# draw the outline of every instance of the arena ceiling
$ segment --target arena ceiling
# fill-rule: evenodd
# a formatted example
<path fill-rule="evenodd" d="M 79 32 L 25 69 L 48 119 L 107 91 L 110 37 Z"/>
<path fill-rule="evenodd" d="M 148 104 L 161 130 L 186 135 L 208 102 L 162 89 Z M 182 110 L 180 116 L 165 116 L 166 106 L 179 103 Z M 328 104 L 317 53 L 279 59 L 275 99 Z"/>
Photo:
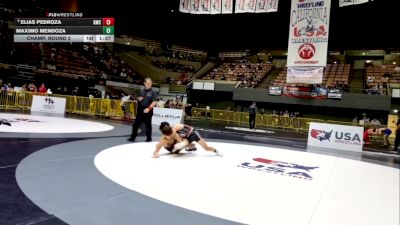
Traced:
<path fill-rule="evenodd" d="M 115 30 L 117 34 L 137 35 L 160 40 L 164 40 L 168 43 L 188 45 L 193 47 L 210 49 L 221 48 L 246 48 L 250 49 L 269 48 L 287 48 L 290 10 L 290 0 L 279 0 L 278 13 L 252 14 L 210 15 L 196 15 L 180 13 L 178 9 L 179 0 L 145 0 L 139 1 L 113 0 L 111 4 L 103 4 L 96 0 L 62 0 L 58 1 L 44 0 L 5 0 L 17 7 L 33 4 L 59 11 L 60 7 L 66 11 L 71 10 L 83 12 L 85 16 L 93 16 L 97 17 L 112 16 L 116 18 Z M 395 34 L 399 28 L 399 0 L 375 0 L 365 4 L 344 7 L 338 8 L 338 0 L 332 0 L 329 45 L 329 49 L 386 48 L 400 48 L 399 36 Z"/>

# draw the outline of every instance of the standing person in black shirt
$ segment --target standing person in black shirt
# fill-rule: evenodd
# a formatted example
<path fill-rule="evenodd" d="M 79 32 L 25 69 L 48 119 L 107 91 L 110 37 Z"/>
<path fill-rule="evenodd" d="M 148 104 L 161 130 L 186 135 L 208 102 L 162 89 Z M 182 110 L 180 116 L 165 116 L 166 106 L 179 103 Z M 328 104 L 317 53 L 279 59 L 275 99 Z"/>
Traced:
<path fill-rule="evenodd" d="M 257 110 L 256 102 L 252 102 L 254 103 L 249 107 L 249 120 L 250 130 L 256 129 L 255 128 L 255 122 Z"/>
<path fill-rule="evenodd" d="M 132 128 L 132 132 L 130 138 L 128 138 L 128 141 L 135 141 L 137 135 L 138 129 L 141 123 L 144 122 L 146 126 L 146 142 L 151 142 L 152 140 L 152 121 L 153 109 L 157 103 L 157 101 L 156 101 L 158 97 L 156 92 L 152 89 L 152 81 L 150 78 L 146 78 L 144 82 L 145 88 L 145 89 L 140 91 L 140 97 L 138 97 L 137 109 L 137 113 L 135 121 Z"/>

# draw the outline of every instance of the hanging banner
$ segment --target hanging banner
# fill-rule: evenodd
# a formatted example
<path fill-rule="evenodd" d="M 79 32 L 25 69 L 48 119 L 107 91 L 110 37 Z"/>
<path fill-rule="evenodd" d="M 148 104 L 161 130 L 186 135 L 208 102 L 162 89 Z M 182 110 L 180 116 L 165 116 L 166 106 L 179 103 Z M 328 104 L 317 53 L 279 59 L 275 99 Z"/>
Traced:
<path fill-rule="evenodd" d="M 266 9 L 267 14 L 269 12 L 277 12 L 278 10 L 278 6 L 279 0 L 267 0 Z"/>
<path fill-rule="evenodd" d="M 235 9 L 235 13 L 246 13 L 247 8 L 246 4 L 247 6 L 246 2 L 249 0 L 236 0 L 235 3 L 236 1 Z"/>
<path fill-rule="evenodd" d="M 254 13 L 255 12 L 256 4 L 256 0 L 247 0 L 246 3 L 246 12 L 250 13 Z"/>
<path fill-rule="evenodd" d="M 273 12 L 277 12 L 278 6 L 278 1 L 280 0 L 257 0 L 255 12 L 258 13 L 264 13 Z"/>
<path fill-rule="evenodd" d="M 286 83 L 299 83 L 316 84 L 320 84 L 322 83 L 323 75 L 323 67 L 289 67 L 288 66 Z"/>
<path fill-rule="evenodd" d="M 222 0 L 222 14 L 232 14 L 233 12 L 233 0 Z"/>
<path fill-rule="evenodd" d="M 183 13 L 189 13 L 190 11 L 190 0 L 180 0 L 179 11 Z"/>
<path fill-rule="evenodd" d="M 237 0 L 236 3 L 235 9 L 235 13 L 254 13 L 256 8 L 256 0 Z"/>
<path fill-rule="evenodd" d="M 200 14 L 200 1 L 202 0 L 191 0 L 190 5 L 190 13 L 193 14 Z"/>
<path fill-rule="evenodd" d="M 339 0 L 339 7 L 348 6 L 350 5 L 354 5 L 366 3 L 370 0 Z"/>
<path fill-rule="evenodd" d="M 331 0 L 309 0 L 305 2 L 304 0 L 292 0 L 290 18 L 289 38 L 287 63 L 288 67 L 295 67 L 320 66 L 325 67 L 327 62 L 327 57 L 328 37 Z"/>
<path fill-rule="evenodd" d="M 200 0 L 201 3 L 200 6 L 199 14 L 211 14 L 211 0 Z"/>
<path fill-rule="evenodd" d="M 222 0 L 212 0 L 211 3 L 211 14 L 221 14 L 221 6 Z"/>
<path fill-rule="evenodd" d="M 267 0 L 257 0 L 256 7 L 256 8 L 255 12 L 258 13 L 265 13 L 267 9 Z"/>
<path fill-rule="evenodd" d="M 211 14 L 211 0 L 191 0 L 191 6 L 190 13 L 193 14 Z"/>

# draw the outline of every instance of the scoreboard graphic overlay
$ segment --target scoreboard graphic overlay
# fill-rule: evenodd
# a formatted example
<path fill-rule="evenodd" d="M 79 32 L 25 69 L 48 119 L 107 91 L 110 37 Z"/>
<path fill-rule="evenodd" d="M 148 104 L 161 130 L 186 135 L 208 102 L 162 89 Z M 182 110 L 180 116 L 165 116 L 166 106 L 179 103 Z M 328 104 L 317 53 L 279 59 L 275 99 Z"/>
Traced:
<path fill-rule="evenodd" d="M 19 42 L 23 43 L 30 42 L 108 42 L 114 42 L 114 25 L 115 23 L 114 18 L 16 18 L 15 23 L 14 42 Z"/>

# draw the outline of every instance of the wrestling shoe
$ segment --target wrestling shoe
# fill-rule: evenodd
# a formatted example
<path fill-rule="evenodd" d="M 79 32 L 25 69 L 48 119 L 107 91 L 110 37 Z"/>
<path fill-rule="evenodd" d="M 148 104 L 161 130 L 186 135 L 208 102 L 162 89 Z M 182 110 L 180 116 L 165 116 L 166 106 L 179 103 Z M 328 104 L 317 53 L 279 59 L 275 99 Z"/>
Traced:
<path fill-rule="evenodd" d="M 191 148 L 187 148 L 184 150 L 189 151 L 196 151 L 198 149 L 195 147 Z"/>
<path fill-rule="evenodd" d="M 0 125 L 2 125 L 5 124 L 3 125 L 11 126 L 11 125 L 8 121 L 2 120 L 0 120 Z"/>
<path fill-rule="evenodd" d="M 218 157 L 219 156 L 222 157 L 223 156 L 219 151 L 215 149 L 214 151 Z"/>

